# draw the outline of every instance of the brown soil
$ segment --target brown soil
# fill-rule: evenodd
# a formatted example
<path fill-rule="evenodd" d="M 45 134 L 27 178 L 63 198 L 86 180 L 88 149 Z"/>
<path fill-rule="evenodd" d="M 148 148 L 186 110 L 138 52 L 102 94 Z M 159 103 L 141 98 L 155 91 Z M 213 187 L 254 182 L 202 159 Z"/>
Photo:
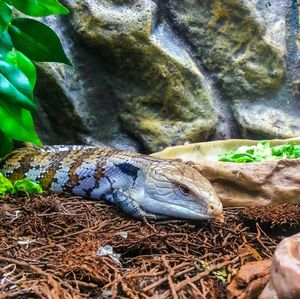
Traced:
<path fill-rule="evenodd" d="M 150 226 L 130 218 L 114 206 L 101 202 L 88 201 L 72 197 L 67 198 L 50 195 L 31 198 L 6 198 L 0 200 L 0 298 L 150 298 L 226 298 L 226 287 L 241 266 L 247 262 L 270 258 L 276 246 L 283 237 L 300 230 L 300 205 L 289 206 L 279 205 L 266 208 L 225 209 L 225 223 L 216 221 L 202 222 L 195 222 L 179 220 L 167 220 L 150 223 Z M 117 263 L 111 256 L 97 256 L 97 249 L 106 245 L 111 245 L 115 253 L 122 255 Z"/>

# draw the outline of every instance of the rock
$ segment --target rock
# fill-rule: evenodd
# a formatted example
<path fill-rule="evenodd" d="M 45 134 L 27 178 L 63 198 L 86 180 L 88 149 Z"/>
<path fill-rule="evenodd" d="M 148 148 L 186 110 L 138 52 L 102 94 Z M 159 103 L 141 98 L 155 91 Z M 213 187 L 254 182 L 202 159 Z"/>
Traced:
<path fill-rule="evenodd" d="M 179 159 L 191 163 L 209 180 L 215 189 L 224 206 L 241 206 L 260 205 L 280 203 L 300 203 L 300 182 L 299 178 L 300 168 L 300 159 L 282 160 L 278 160 L 255 163 L 245 163 L 219 162 L 218 157 L 223 153 L 237 148 L 243 145 L 254 145 L 258 141 L 248 140 L 228 140 L 224 141 L 220 141 L 192 144 L 184 146 L 171 147 L 153 155 L 162 158 Z M 283 140 L 270 140 L 271 145 L 294 143 L 300 144 L 300 138 Z"/>
<path fill-rule="evenodd" d="M 299 233 L 287 238 L 280 242 L 275 251 L 272 261 L 271 272 L 271 276 L 270 281 L 259 297 L 259 299 L 271 299 L 275 298 L 282 299 L 296 299 L 300 298 L 300 233 Z"/>
<path fill-rule="evenodd" d="M 221 100 L 216 103 L 219 111 L 227 102 L 234 111 L 234 119 L 230 124 L 230 118 L 221 111 L 231 129 L 231 134 L 227 138 L 240 136 L 246 138 L 286 138 L 300 135 L 300 121 L 298 116 L 300 111 L 296 93 L 292 86 L 296 89 L 299 75 L 299 61 L 300 53 L 296 46 L 296 40 L 299 35 L 297 6 L 284 0 L 221 0 L 201 1 L 193 0 L 186 2 L 179 0 L 162 1 L 161 6 L 167 11 L 174 28 L 182 35 L 184 40 L 191 46 L 196 56 L 207 71 L 207 75 L 211 77 L 219 88 Z M 234 131 L 234 123 L 240 127 L 241 131 L 239 136 Z M 270 125 L 274 123 L 275 129 Z M 288 114 L 288 118 L 283 117 Z"/>
<path fill-rule="evenodd" d="M 200 162 L 194 165 L 212 184 L 221 200 L 224 206 L 242 206 L 287 203 L 300 203 L 300 183 L 299 179 L 300 167 L 300 159 L 294 160 L 284 160 L 255 163 L 249 163 L 211 162 Z"/>
<path fill-rule="evenodd" d="M 290 138 L 294 136 L 300 136 L 300 124 L 298 115 L 282 110 L 284 109 L 273 108 L 270 104 L 270 107 L 268 108 L 260 103 L 241 102 L 233 106 L 236 116 L 236 118 L 240 125 L 243 136 L 249 136 L 253 138 L 271 138 L 275 136 L 278 138 Z"/>
<path fill-rule="evenodd" d="M 47 144 L 88 144 L 99 145 L 101 142 L 124 150 L 140 150 L 140 146 L 134 139 L 129 137 L 121 128 L 118 118 L 118 102 L 107 82 L 106 75 L 97 56 L 90 53 L 74 38 L 70 36 L 71 27 L 65 23 L 65 18 L 50 17 L 46 18 L 48 23 L 60 36 L 68 55 L 71 59 L 73 63 L 73 67 L 63 65 L 55 63 L 43 64 L 38 65 L 39 78 L 37 86 L 37 92 L 42 113 L 37 127 L 42 137 L 43 141 Z"/>
<path fill-rule="evenodd" d="M 236 276 L 228 286 L 227 289 L 227 299 L 256 299 L 262 291 L 268 282 L 270 277 L 271 260 L 263 260 L 261 261 L 249 262 L 243 265 L 239 270 Z"/>
<path fill-rule="evenodd" d="M 285 40 L 284 35 L 285 25 L 283 21 L 286 11 L 286 5 L 282 0 L 268 14 L 262 15 L 267 11 L 262 4 L 258 8 L 257 1 L 237 0 L 223 0 L 201 1 L 194 0 L 184 3 L 179 0 L 168 0 L 167 3 L 175 24 L 183 30 L 185 37 L 193 46 L 195 52 L 202 61 L 203 65 L 213 73 L 221 84 L 226 96 L 237 99 L 246 99 L 265 96 L 266 92 L 280 87 L 284 72 L 283 58 L 285 53 Z M 275 20 L 272 20 L 272 15 L 276 15 Z M 274 31 L 274 36 L 268 31 Z"/>
<path fill-rule="evenodd" d="M 84 122 L 93 121 L 91 125 L 84 124 L 91 131 L 102 128 L 108 137 L 113 134 L 108 126 L 112 124 L 115 128 L 116 119 L 120 118 L 124 129 L 139 140 L 146 149 L 152 151 L 160 149 L 171 144 L 176 144 L 208 138 L 214 132 L 217 120 L 217 116 L 212 101 L 212 94 L 208 80 L 204 77 L 199 68 L 163 19 L 159 19 L 159 12 L 155 4 L 150 1 L 130 1 L 122 4 L 109 1 L 66 1 L 72 13 L 71 26 L 77 33 L 77 38 L 92 51 L 98 55 L 93 64 L 90 58 L 90 54 L 83 58 L 86 52 L 82 53 L 78 50 L 79 57 L 74 57 L 76 70 L 71 70 L 66 81 L 60 80 L 76 110 Z M 113 88 L 113 99 L 106 96 L 109 92 L 104 80 Z M 103 140 L 103 136 L 97 134 L 96 139 Z M 70 79 L 76 77 L 76 84 L 72 83 Z M 75 92 L 70 91 L 71 87 L 75 88 Z M 85 74 L 91 73 L 93 78 Z M 101 75 L 104 71 L 105 79 Z M 101 116 L 96 117 L 97 113 Z"/>
<path fill-rule="evenodd" d="M 39 65 L 41 78 L 38 84 L 37 94 L 42 111 L 39 130 L 45 143 L 104 143 L 126 149 L 148 152 L 157 151 L 167 146 L 207 140 L 211 138 L 220 139 L 236 137 L 268 138 L 297 136 L 300 132 L 300 107 L 298 99 L 299 63 L 298 14 L 297 7 L 289 0 L 231 0 L 191 1 L 171 0 L 162 1 L 140 0 L 63 0 L 71 12 L 68 16 L 45 18 L 46 22 L 60 35 L 67 53 L 73 62 L 73 67 L 55 64 Z"/>

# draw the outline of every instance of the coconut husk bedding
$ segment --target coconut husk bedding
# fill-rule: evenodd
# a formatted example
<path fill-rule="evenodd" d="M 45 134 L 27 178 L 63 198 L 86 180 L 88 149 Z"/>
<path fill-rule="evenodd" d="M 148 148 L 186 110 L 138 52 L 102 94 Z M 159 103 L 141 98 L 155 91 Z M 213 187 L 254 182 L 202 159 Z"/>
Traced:
<path fill-rule="evenodd" d="M 270 259 L 278 243 L 284 238 L 300 230 L 300 205 L 278 205 L 265 207 L 225 208 L 224 222 L 212 221 L 190 221 L 170 219 L 162 221 L 151 221 L 149 226 L 135 219 L 130 218 L 116 207 L 104 202 L 96 202 L 74 197 L 61 197 L 54 195 L 42 195 L 31 198 L 7 197 L 0 200 L 0 298 L 161 298 L 227 298 L 227 287 L 235 279 L 240 268 L 248 263 Z M 255 282 L 256 290 L 261 291 L 266 283 L 265 279 L 259 286 Z M 248 288 L 244 290 L 239 286 L 238 293 L 251 293 Z M 230 293 L 235 293 L 231 286 Z"/>

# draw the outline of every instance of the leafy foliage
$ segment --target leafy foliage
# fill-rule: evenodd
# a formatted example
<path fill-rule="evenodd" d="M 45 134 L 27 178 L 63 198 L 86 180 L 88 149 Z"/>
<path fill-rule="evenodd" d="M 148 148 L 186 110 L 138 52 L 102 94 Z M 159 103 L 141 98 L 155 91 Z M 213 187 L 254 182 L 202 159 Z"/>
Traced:
<path fill-rule="evenodd" d="M 43 191 L 42 187 L 38 184 L 28 179 L 19 179 L 21 180 L 17 180 L 14 184 L 14 189 L 12 193 L 15 194 L 21 194 L 26 193 L 31 196 L 32 195 L 39 193 L 42 193 Z"/>
<path fill-rule="evenodd" d="M 4 176 L 1 172 L 0 175 L 0 196 L 6 195 L 11 193 L 13 190 L 13 184 L 6 178 Z"/>
<path fill-rule="evenodd" d="M 31 60 L 39 62 L 48 61 L 59 62 L 71 65 L 65 53 L 58 37 L 54 31 L 44 24 L 31 18 L 14 18 L 13 11 L 15 8 L 24 14 L 34 17 L 48 16 L 54 14 L 67 14 L 68 10 L 56 0 L 0 0 L 0 157 L 8 153 L 12 150 L 12 141 L 14 140 L 30 142 L 38 145 L 42 145 L 35 130 L 32 116 L 38 112 L 37 104 L 34 98 L 34 91 L 37 75 L 35 66 Z"/>
<path fill-rule="evenodd" d="M 0 146 L 0 157 L 5 155 L 10 152 L 13 148 L 12 139 L 6 135 L 0 130 L 0 139 L 2 142 L 2 146 Z"/>
<path fill-rule="evenodd" d="M 13 183 L 11 181 L 4 177 L 4 176 L 1 172 L 0 175 L 0 196 L 8 195 L 11 194 L 15 194 L 20 195 L 25 193 L 31 196 L 35 194 L 42 193 L 43 191 L 42 187 L 38 184 L 28 179 L 22 179 L 18 180 Z"/>
<path fill-rule="evenodd" d="M 286 144 L 275 146 L 270 146 L 270 143 L 267 141 L 261 141 L 255 146 L 242 146 L 235 150 L 224 154 L 219 157 L 219 161 L 231 162 L 242 163 L 253 162 L 257 162 L 269 160 L 290 159 L 295 159 L 300 158 L 300 145 L 292 144 Z"/>
<path fill-rule="evenodd" d="M 22 53 L 18 51 L 14 50 L 11 51 L 7 53 L 5 61 L 6 61 L 15 65 L 19 70 L 23 72 L 29 81 L 32 89 L 33 91 L 36 82 L 37 76 L 36 69 L 34 65 L 30 59 L 28 58 Z"/>
<path fill-rule="evenodd" d="M 14 6 L 16 8 L 23 13 L 34 17 L 39 17 L 48 16 L 54 14 L 68 14 L 69 11 L 62 5 L 56 0 L 33 0 L 35 1 L 29 0 L 11 0 L 11 2 Z"/>
<path fill-rule="evenodd" d="M 35 61 L 47 61 L 60 62 L 65 63 L 70 65 L 69 61 L 65 54 L 59 39 L 55 33 L 46 25 L 38 21 L 32 19 L 24 18 L 15 18 L 9 28 L 9 32 L 13 42 L 15 48 L 21 51 L 31 59 Z"/>
<path fill-rule="evenodd" d="M 0 19 L 0 34 L 2 34 L 7 28 L 12 18 L 12 10 L 10 6 L 6 3 L 4 1 L 0 1 L 0 12 L 1 10 Z"/>
<path fill-rule="evenodd" d="M 33 94 L 30 83 L 28 79 L 24 73 L 17 68 L 14 64 L 4 61 L 0 61 L 0 98 L 7 100 L 4 102 L 32 111 L 36 111 L 37 108 L 33 99 Z"/>

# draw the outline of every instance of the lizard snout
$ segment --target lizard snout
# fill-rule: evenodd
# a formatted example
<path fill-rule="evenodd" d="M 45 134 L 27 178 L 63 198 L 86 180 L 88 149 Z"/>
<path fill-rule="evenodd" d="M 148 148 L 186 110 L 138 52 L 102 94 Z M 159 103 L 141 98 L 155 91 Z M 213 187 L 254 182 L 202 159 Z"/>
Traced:
<path fill-rule="evenodd" d="M 209 203 L 207 207 L 207 214 L 212 217 L 214 217 L 218 216 L 222 214 L 222 204 L 220 203 Z"/>

